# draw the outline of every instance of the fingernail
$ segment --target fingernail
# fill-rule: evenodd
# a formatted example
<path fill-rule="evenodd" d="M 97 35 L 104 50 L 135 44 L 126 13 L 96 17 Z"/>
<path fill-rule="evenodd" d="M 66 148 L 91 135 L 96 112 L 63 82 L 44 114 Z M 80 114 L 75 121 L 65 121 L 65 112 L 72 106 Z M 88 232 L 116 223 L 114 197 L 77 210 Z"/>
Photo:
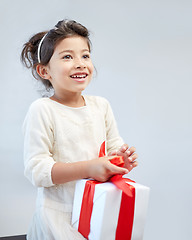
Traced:
<path fill-rule="evenodd" d="M 130 155 L 130 151 L 127 151 L 127 154 Z"/>
<path fill-rule="evenodd" d="M 128 158 L 131 163 L 132 161 L 132 157 L 130 157 Z"/>

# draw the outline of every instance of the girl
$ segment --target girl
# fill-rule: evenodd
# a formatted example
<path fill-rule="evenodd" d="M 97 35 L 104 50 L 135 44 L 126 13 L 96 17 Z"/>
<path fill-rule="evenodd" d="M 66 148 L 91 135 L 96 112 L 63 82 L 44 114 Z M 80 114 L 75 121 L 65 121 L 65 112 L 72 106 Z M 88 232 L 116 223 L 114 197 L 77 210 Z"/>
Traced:
<path fill-rule="evenodd" d="M 40 79 L 48 90 L 53 89 L 54 93 L 50 98 L 46 97 L 39 99 L 32 103 L 25 119 L 23 127 L 24 133 L 24 150 L 25 176 L 38 188 L 36 212 L 26 239 L 32 240 L 69 240 L 84 239 L 84 237 L 70 226 L 75 182 L 76 179 L 91 178 L 104 182 L 108 180 L 113 174 L 126 174 L 137 166 L 137 155 L 134 147 L 129 148 L 119 136 L 115 120 L 109 102 L 103 98 L 92 96 L 83 96 L 82 92 L 87 86 L 91 80 L 94 69 L 90 56 L 91 47 L 88 30 L 80 24 L 74 21 L 63 20 L 57 23 L 54 29 L 47 32 L 42 32 L 35 35 L 24 45 L 21 56 L 22 61 L 27 68 L 32 68 L 32 72 L 36 79 Z M 108 161 L 116 155 L 123 155 L 125 163 L 124 168 L 115 166 Z M 106 141 L 108 156 L 100 158 L 98 158 L 99 150 L 103 141 Z"/>

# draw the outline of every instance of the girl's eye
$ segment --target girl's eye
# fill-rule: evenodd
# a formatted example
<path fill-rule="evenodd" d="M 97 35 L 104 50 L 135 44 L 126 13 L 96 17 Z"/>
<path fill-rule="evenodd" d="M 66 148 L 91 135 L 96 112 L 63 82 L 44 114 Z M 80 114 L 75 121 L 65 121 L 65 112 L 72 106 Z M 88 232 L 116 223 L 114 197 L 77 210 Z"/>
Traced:
<path fill-rule="evenodd" d="M 89 58 L 90 58 L 90 55 L 86 54 L 82 56 L 84 57 L 82 58 L 86 58 L 84 59 Z"/>
<path fill-rule="evenodd" d="M 67 55 L 62 58 L 64 59 L 72 59 L 72 56 L 71 55 Z"/>

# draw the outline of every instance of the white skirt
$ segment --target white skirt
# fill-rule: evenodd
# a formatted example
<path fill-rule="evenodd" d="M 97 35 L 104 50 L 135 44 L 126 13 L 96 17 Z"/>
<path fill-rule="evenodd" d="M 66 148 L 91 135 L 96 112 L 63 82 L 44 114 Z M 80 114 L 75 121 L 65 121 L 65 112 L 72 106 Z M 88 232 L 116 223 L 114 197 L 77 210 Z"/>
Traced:
<path fill-rule="evenodd" d="M 85 238 L 75 229 L 71 226 L 71 213 L 69 212 L 65 212 L 45 207 L 41 207 L 37 209 L 32 221 L 30 228 L 27 235 L 27 240 L 85 240 Z"/>

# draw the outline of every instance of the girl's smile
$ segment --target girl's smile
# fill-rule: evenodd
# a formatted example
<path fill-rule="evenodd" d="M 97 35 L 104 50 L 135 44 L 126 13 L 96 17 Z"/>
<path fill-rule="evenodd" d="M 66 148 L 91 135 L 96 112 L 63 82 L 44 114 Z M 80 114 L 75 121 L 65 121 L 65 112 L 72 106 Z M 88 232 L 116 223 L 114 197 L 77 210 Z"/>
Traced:
<path fill-rule="evenodd" d="M 73 74 L 69 77 L 73 78 L 74 81 L 81 82 L 85 82 L 87 77 L 88 77 L 88 74 L 85 72 L 78 72 Z"/>

